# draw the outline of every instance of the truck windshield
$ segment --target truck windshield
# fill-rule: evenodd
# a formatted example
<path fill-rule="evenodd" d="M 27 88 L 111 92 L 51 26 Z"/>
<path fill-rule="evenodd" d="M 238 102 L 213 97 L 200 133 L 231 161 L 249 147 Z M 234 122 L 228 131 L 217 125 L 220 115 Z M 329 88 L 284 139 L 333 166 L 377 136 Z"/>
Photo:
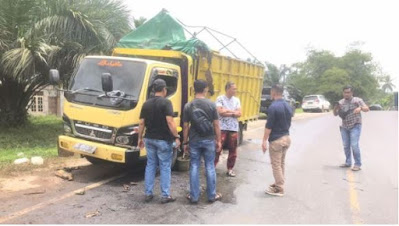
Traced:
<path fill-rule="evenodd" d="M 81 63 L 74 77 L 72 78 L 69 89 L 72 91 L 65 95 L 69 101 L 92 105 L 96 105 L 110 108 L 123 109 L 132 109 L 136 104 L 141 91 L 146 69 L 146 64 L 142 62 L 138 62 L 126 60 L 113 59 L 86 58 Z M 103 73 L 107 73 L 111 74 L 113 82 L 113 92 L 110 93 L 115 96 L 109 97 L 103 95 L 101 78 Z"/>

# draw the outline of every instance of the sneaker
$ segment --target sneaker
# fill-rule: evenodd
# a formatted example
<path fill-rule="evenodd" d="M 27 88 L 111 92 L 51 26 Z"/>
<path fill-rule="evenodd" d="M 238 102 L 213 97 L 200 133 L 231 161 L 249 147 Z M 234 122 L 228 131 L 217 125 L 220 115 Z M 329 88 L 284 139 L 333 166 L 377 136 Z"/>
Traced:
<path fill-rule="evenodd" d="M 284 192 L 282 191 L 276 187 L 272 188 L 270 187 L 264 192 L 267 194 L 275 196 L 280 196 L 280 197 L 284 196 Z"/>
<path fill-rule="evenodd" d="M 270 186 L 269 184 L 269 190 L 271 188 L 272 189 L 276 187 L 276 185 L 275 184 L 271 184 Z"/>
<path fill-rule="evenodd" d="M 343 168 L 347 168 L 351 167 L 351 165 L 343 164 L 342 163 L 339 167 Z"/>
<path fill-rule="evenodd" d="M 230 170 L 225 174 L 229 177 L 236 177 L 236 174 L 232 171 L 234 170 Z"/>
<path fill-rule="evenodd" d="M 167 197 L 162 197 L 161 199 L 161 203 L 164 204 L 171 202 L 177 201 L 176 200 L 176 198 L 171 197 L 173 196 L 169 196 Z"/>
<path fill-rule="evenodd" d="M 149 201 L 153 201 L 151 200 L 155 197 L 152 195 L 146 195 L 145 200 L 146 203 L 151 202 Z"/>
<path fill-rule="evenodd" d="M 362 169 L 358 166 L 354 166 L 352 169 L 352 171 L 358 171 Z"/>

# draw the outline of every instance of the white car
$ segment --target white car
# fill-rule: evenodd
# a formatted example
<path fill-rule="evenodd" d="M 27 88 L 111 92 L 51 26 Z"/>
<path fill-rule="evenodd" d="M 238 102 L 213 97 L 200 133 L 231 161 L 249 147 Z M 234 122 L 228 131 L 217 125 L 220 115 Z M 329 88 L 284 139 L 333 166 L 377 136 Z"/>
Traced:
<path fill-rule="evenodd" d="M 302 108 L 304 112 L 317 111 L 323 112 L 325 111 L 329 111 L 330 109 L 330 102 L 326 100 L 326 98 L 322 95 L 308 95 L 304 97 L 302 103 Z"/>

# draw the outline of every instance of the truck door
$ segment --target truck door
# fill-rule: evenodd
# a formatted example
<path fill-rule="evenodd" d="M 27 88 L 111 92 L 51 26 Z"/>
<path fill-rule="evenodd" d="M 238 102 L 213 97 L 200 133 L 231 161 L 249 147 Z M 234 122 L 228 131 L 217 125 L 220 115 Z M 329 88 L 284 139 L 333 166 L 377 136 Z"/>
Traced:
<path fill-rule="evenodd" d="M 181 115 L 181 84 L 180 73 L 178 70 L 158 67 L 154 67 L 152 70 L 147 93 L 147 99 L 153 97 L 154 93 L 152 89 L 152 83 L 157 79 L 163 79 L 166 83 L 167 94 L 166 98 L 167 98 L 172 102 L 174 114 L 174 119 L 179 132 L 181 131 L 181 127 L 179 127 L 180 123 Z"/>

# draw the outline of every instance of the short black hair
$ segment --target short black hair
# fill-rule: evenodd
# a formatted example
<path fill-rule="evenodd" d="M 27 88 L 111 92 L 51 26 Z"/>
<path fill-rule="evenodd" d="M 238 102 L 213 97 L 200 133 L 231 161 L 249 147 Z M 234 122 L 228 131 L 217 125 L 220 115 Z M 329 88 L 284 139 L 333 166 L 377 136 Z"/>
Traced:
<path fill-rule="evenodd" d="M 275 92 L 279 94 L 283 94 L 283 92 L 284 90 L 282 85 L 278 84 L 274 84 L 271 89 L 275 91 Z"/>
<path fill-rule="evenodd" d="M 353 87 L 349 85 L 347 85 L 343 88 L 343 92 L 344 91 L 348 89 L 350 89 L 352 93 L 353 91 Z"/>
<path fill-rule="evenodd" d="M 232 87 L 234 84 L 235 86 L 235 83 L 230 81 L 228 81 L 225 86 L 225 91 L 226 91 Z"/>
<path fill-rule="evenodd" d="M 153 90 L 156 92 L 161 92 L 165 87 L 166 89 L 166 82 L 162 79 L 158 79 L 160 78 L 156 79 L 153 83 Z"/>
<path fill-rule="evenodd" d="M 197 80 L 195 80 L 194 83 L 194 92 L 197 93 L 203 93 L 206 87 L 207 89 L 208 85 L 207 82 L 201 79 Z"/>

